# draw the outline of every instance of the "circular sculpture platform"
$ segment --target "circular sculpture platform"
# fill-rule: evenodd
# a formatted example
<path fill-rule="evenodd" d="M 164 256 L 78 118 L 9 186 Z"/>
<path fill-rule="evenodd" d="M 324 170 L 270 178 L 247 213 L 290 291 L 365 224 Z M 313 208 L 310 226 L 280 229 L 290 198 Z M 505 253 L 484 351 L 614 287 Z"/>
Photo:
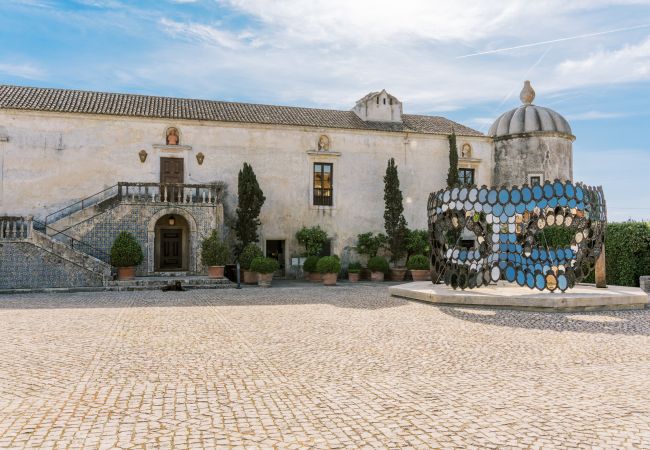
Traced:
<path fill-rule="evenodd" d="M 615 286 L 610 286 L 606 288 L 597 288 L 592 285 L 577 285 L 569 291 L 565 292 L 534 291 L 514 284 L 505 283 L 467 290 L 454 289 L 448 286 L 440 284 L 435 285 L 428 282 L 415 282 L 392 286 L 388 288 L 391 295 L 404 298 L 444 305 L 452 305 L 498 307 L 513 309 L 525 309 L 541 311 L 556 311 L 638 309 L 643 309 L 648 303 L 649 298 L 647 293 L 638 288 Z"/>

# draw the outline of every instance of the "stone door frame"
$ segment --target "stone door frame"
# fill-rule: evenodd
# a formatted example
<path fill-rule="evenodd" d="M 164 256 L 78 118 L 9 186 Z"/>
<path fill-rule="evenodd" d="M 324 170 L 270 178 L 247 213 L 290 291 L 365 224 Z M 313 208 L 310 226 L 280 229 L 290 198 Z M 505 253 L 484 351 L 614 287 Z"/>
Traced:
<path fill-rule="evenodd" d="M 187 272 L 196 273 L 198 269 L 198 229 L 196 221 L 191 213 L 184 209 L 176 207 L 168 207 L 160 210 L 153 214 L 149 221 L 147 229 L 147 273 L 151 274 L 155 272 L 155 253 L 156 231 L 156 223 L 163 217 L 171 214 L 183 217 L 187 222 L 189 230 L 189 236 L 187 241 L 189 246 L 189 259 L 187 263 Z"/>

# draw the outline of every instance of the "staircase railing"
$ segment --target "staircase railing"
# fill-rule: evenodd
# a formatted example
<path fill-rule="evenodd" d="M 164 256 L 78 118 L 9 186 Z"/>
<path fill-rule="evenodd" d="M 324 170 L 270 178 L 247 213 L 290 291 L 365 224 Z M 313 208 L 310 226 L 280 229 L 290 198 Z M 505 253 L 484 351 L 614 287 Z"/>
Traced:
<path fill-rule="evenodd" d="M 110 255 L 104 251 L 87 243 L 55 229 L 43 222 L 37 220 L 33 220 L 33 229 L 40 231 L 47 235 L 48 230 L 56 231 L 56 233 L 49 237 L 73 249 L 80 251 L 104 262 L 110 265 Z"/>
<path fill-rule="evenodd" d="M 33 217 L 9 216 L 0 216 L 0 240 L 6 241 L 25 240 L 31 238 L 33 227 Z"/>
<path fill-rule="evenodd" d="M 120 182 L 118 185 L 118 198 L 123 201 L 155 203 L 171 203 L 201 205 L 212 205 L 222 202 L 225 189 L 225 184 L 220 182 L 204 184 L 166 183 L 130 182 Z"/>
<path fill-rule="evenodd" d="M 87 207 L 92 206 L 117 196 L 118 194 L 118 183 L 83 199 L 56 211 L 46 216 L 44 221 L 46 225 L 53 223 L 62 218 L 70 215 Z"/>

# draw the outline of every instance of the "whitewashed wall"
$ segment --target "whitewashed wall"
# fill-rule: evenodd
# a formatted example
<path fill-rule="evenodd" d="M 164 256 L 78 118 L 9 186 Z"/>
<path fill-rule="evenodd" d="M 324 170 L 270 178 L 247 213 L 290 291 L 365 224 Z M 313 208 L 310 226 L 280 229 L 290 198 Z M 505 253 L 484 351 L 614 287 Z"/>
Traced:
<path fill-rule="evenodd" d="M 0 111 L 0 124 L 6 131 L 8 142 L 0 142 L 0 214 L 33 215 L 40 217 L 121 181 L 159 182 L 160 156 L 185 157 L 185 182 L 200 183 L 222 180 L 228 184 L 231 212 L 236 202 L 237 175 L 244 161 L 252 164 L 267 200 L 261 214 L 263 239 L 287 239 L 287 256 L 301 252 L 294 240 L 295 232 L 303 226 L 321 225 L 333 238 L 334 251 L 339 253 L 347 246 L 353 245 L 357 233 L 383 230 L 383 178 L 388 158 L 395 157 L 405 201 L 405 215 L 410 228 L 426 228 L 426 206 L 429 193 L 445 186 L 448 167 L 448 142 L 446 136 L 302 127 L 251 125 L 194 121 L 15 111 Z M 335 204 L 333 208 L 311 206 L 312 164 L 316 162 L 334 162 L 334 186 Z M 458 136 L 458 149 L 466 142 L 472 145 L 477 184 L 491 184 L 493 143 L 490 138 Z M 189 150 L 171 151 L 155 147 L 165 143 L 165 131 L 170 125 L 178 128 L 182 145 L 192 146 Z M 329 135 L 331 152 L 340 156 L 314 155 L 320 134 Z M 205 156 L 204 165 L 198 165 L 195 155 L 201 151 Z M 143 148 L 148 154 L 146 162 L 141 164 L 138 154 Z"/>

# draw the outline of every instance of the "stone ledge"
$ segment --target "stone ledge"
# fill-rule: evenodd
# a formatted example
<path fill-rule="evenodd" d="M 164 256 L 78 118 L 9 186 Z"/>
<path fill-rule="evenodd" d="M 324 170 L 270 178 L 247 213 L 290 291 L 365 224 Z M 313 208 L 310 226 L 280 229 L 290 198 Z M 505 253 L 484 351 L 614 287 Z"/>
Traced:
<path fill-rule="evenodd" d="M 443 305 L 497 307 L 545 311 L 559 311 L 629 309 L 643 309 L 648 303 L 648 295 L 639 288 L 613 286 L 603 289 L 599 289 L 592 285 L 579 285 L 574 288 L 563 293 L 556 293 L 535 291 L 515 285 L 486 287 L 469 290 L 455 290 L 445 285 L 434 285 L 430 282 L 413 282 L 389 287 L 389 293 L 393 296 L 422 301 Z"/>

